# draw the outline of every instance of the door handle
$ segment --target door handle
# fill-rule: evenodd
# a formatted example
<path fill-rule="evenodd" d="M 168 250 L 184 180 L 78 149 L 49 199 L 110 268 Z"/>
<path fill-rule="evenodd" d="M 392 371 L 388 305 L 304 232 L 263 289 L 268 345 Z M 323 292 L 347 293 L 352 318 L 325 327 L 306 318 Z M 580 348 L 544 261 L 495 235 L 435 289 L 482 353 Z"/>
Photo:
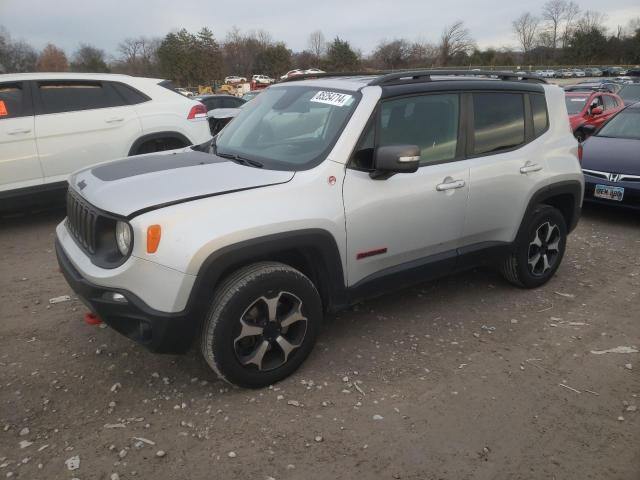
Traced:
<path fill-rule="evenodd" d="M 444 191 L 461 188 L 465 186 L 465 181 L 461 180 L 453 180 L 448 182 L 439 184 L 436 186 L 436 190 L 439 191 Z"/>
<path fill-rule="evenodd" d="M 8 135 L 26 134 L 31 132 L 31 129 L 15 129 L 8 132 L 7 131 Z"/>
<path fill-rule="evenodd" d="M 520 168 L 520 172 L 521 174 L 525 174 L 542 170 L 542 166 L 538 164 L 528 163 L 524 166 Z"/>
<path fill-rule="evenodd" d="M 112 118 L 105 120 L 106 123 L 116 123 L 121 122 L 125 119 L 122 117 L 116 117 Z"/>

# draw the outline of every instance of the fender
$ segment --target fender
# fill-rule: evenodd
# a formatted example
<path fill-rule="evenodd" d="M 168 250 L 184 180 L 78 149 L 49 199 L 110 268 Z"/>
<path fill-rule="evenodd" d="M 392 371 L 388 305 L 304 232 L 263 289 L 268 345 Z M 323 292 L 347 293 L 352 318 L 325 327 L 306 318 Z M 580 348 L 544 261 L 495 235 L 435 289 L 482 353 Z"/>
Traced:
<path fill-rule="evenodd" d="M 549 199 L 561 196 L 571 196 L 572 202 L 564 208 L 559 208 L 567 219 L 567 233 L 572 232 L 576 227 L 580 216 L 583 196 L 583 187 L 579 180 L 570 180 L 552 184 L 541 188 L 533 194 L 529 201 L 523 217 L 516 237 L 516 241 L 520 238 L 525 228 L 525 219 L 529 217 L 537 205 L 541 203 L 549 203 L 556 206 L 553 202 L 548 202 Z"/>
<path fill-rule="evenodd" d="M 192 145 L 192 142 L 187 137 L 180 133 L 171 131 L 166 131 L 164 132 L 158 132 L 144 135 L 136 140 L 131 147 L 129 151 L 128 156 L 132 156 L 138 149 L 142 144 L 150 140 L 165 138 L 170 138 L 179 140 L 184 142 L 185 146 Z"/>
<path fill-rule="evenodd" d="M 201 265 L 187 305 L 187 310 L 203 312 L 207 306 L 215 287 L 226 275 L 243 266 L 263 260 L 280 261 L 300 270 L 315 283 L 321 296 L 325 311 L 334 311 L 348 304 L 342 261 L 335 238 L 328 231 L 320 229 L 305 229 L 280 233 L 251 239 L 224 247 L 211 253 Z"/>

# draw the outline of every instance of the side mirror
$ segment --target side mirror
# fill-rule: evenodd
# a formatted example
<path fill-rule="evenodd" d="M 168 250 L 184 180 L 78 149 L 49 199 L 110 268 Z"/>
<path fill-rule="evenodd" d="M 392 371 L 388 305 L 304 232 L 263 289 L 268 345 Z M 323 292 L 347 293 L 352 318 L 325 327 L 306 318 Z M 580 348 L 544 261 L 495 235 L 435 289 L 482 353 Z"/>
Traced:
<path fill-rule="evenodd" d="M 597 127 L 593 125 L 586 124 L 579 127 L 574 133 L 575 138 L 581 143 L 589 137 L 593 135 L 597 129 Z"/>
<path fill-rule="evenodd" d="M 597 115 L 601 115 L 603 112 L 603 108 L 599 106 L 597 107 L 593 107 L 591 110 L 591 115 L 595 116 Z"/>
<path fill-rule="evenodd" d="M 418 146 L 414 145 L 392 145 L 388 146 L 381 146 L 376 149 L 374 153 L 374 170 L 370 174 L 371 178 L 376 179 L 386 179 L 397 173 L 412 173 L 418 170 L 420 158 L 420 150 Z"/>

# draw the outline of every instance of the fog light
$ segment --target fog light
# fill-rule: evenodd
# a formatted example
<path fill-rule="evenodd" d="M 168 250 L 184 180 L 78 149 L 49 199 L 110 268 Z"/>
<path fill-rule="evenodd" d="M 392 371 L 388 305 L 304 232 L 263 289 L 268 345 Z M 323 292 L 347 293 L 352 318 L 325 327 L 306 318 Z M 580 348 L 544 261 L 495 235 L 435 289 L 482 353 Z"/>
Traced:
<path fill-rule="evenodd" d="M 113 292 L 107 292 L 103 294 L 103 298 L 109 301 L 112 301 L 118 303 L 128 303 L 128 302 L 127 298 L 123 295 L 119 293 Z"/>

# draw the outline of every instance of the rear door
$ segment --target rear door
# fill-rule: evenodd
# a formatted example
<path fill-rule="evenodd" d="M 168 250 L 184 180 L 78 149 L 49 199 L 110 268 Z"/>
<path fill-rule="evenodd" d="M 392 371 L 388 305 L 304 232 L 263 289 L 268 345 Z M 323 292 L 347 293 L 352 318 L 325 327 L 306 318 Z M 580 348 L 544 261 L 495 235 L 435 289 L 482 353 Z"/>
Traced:
<path fill-rule="evenodd" d="M 39 162 L 35 139 L 33 110 L 29 82 L 0 82 L 0 191 L 5 191 L 34 186 L 42 184 L 43 180 L 43 173 Z"/>
<path fill-rule="evenodd" d="M 475 92 L 471 93 L 472 123 L 467 143 L 467 155 L 471 159 L 469 207 L 464 230 L 464 243 L 469 246 L 483 244 L 487 246 L 495 242 L 511 242 L 517 229 L 531 193 L 539 188 L 546 166 L 544 159 L 539 157 L 540 145 L 532 141 L 548 130 L 548 114 L 544 94 L 503 92 Z"/>
<path fill-rule="evenodd" d="M 396 98 L 383 101 L 374 120 L 366 135 L 362 138 L 346 174 L 343 187 L 347 233 L 348 283 L 352 286 L 365 279 L 369 280 L 390 273 L 418 268 L 423 263 L 437 262 L 443 270 L 453 269 L 463 228 L 469 188 L 469 163 L 463 159 L 463 143 L 460 133 L 461 114 L 460 95 L 456 93 L 439 93 Z M 396 174 L 384 180 L 375 180 L 370 177 L 374 149 L 378 146 L 401 145 L 417 145 L 422 153 L 420 167 L 416 173 Z"/>
<path fill-rule="evenodd" d="M 34 95 L 36 110 L 35 126 L 37 141 L 45 182 L 64 181 L 71 172 L 104 161 L 126 156 L 132 144 L 141 134 L 141 126 L 134 107 L 130 106 L 109 82 L 77 80 L 34 81 Z"/>

